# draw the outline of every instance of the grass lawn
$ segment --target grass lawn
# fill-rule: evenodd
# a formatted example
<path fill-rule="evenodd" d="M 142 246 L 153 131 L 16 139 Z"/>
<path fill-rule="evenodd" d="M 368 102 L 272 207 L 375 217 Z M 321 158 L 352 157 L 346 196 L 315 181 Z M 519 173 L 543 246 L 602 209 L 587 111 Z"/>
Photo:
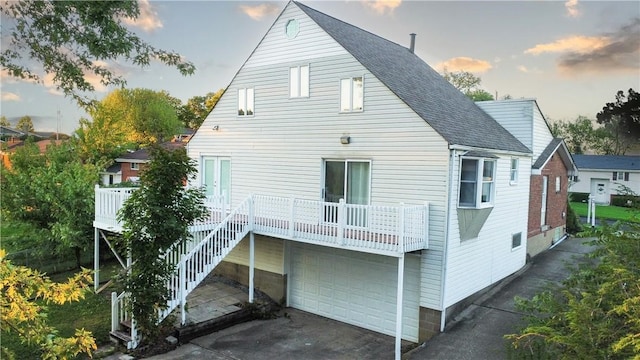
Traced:
<path fill-rule="evenodd" d="M 623 207 L 599 205 L 596 205 L 596 218 L 600 218 L 625 221 L 640 222 L 640 210 Z M 588 212 L 587 203 L 577 202 L 571 202 L 570 204 L 571 208 L 575 211 L 578 216 L 586 217 Z"/>

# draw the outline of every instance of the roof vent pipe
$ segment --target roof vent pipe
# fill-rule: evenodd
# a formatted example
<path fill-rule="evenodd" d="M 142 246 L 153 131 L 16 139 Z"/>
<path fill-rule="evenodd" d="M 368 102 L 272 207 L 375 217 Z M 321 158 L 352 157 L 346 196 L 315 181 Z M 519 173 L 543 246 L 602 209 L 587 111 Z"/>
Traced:
<path fill-rule="evenodd" d="M 412 53 L 414 53 L 415 45 L 415 39 L 416 35 L 415 33 L 411 33 L 410 36 L 411 38 L 409 50 Z"/>

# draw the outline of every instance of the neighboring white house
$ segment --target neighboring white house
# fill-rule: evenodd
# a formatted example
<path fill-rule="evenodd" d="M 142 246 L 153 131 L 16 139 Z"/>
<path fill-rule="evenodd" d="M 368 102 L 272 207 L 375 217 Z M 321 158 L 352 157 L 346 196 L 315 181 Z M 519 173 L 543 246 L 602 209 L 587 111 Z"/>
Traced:
<path fill-rule="evenodd" d="M 596 203 L 607 204 L 611 203 L 611 195 L 620 195 L 621 185 L 627 187 L 637 195 L 640 194 L 640 156 L 591 155 L 573 155 L 578 171 L 577 179 L 570 188 L 569 191 L 575 193 L 590 193 L 594 198 Z"/>
<path fill-rule="evenodd" d="M 476 104 L 494 118 L 528 147 L 533 151 L 533 160 L 530 184 L 528 225 L 527 242 L 527 254 L 532 257 L 547 249 L 566 235 L 567 202 L 569 179 L 577 173 L 577 169 L 564 141 L 559 138 L 553 138 L 550 128 L 535 99 L 511 99 L 505 100 L 476 102 Z"/>
<path fill-rule="evenodd" d="M 393 253 L 381 250 L 361 250 L 338 243 L 311 241 L 295 237 L 295 228 L 276 236 L 255 231 L 255 286 L 286 305 L 390 335 L 397 335 L 397 318 L 402 318 L 402 338 L 414 342 L 422 341 L 442 330 L 456 304 L 520 269 L 525 264 L 529 185 L 532 163 L 531 150 L 467 98 L 415 54 L 412 46 L 402 46 L 296 2 L 289 2 L 233 79 L 220 100 L 188 144 L 188 155 L 198 162 L 199 172 L 194 185 L 205 186 L 209 195 L 227 197 L 233 209 L 253 194 L 333 205 L 341 200 L 362 211 L 341 225 L 327 206 L 308 220 L 309 226 L 345 226 L 353 231 L 379 220 L 375 206 L 428 206 L 428 232 L 423 235 L 424 247 Z M 250 256 L 249 240 L 244 239 L 216 270 L 246 283 Z M 293 205 L 284 211 L 296 214 L 301 210 Z"/>

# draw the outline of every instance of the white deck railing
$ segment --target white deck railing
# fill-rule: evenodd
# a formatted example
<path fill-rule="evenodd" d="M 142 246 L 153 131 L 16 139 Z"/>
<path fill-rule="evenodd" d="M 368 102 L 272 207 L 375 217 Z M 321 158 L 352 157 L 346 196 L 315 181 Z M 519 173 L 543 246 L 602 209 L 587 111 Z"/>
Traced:
<path fill-rule="evenodd" d="M 230 211 L 224 199 L 208 198 L 206 202 L 209 209 L 209 217 L 188 227 L 191 239 L 171 247 L 164 255 L 166 261 L 176 270 L 167 283 L 170 294 L 167 307 L 159 312 L 159 321 L 163 320 L 177 307 L 181 308 L 182 324 L 185 324 L 185 310 L 186 298 L 250 231 L 260 234 L 321 245 L 388 255 L 394 255 L 428 248 L 428 230 L 429 208 L 428 204 L 417 206 L 381 206 L 346 204 L 343 199 L 337 203 L 258 195 L 247 197 L 238 207 Z M 107 226 L 111 231 L 123 230 L 117 220 L 117 212 L 135 189 L 116 188 L 102 189 L 96 188 L 96 216 L 94 227 Z M 131 322 L 131 341 L 127 342 L 127 347 L 136 347 L 138 340 L 134 321 L 128 317 L 126 310 L 127 294 L 118 295 L 112 293 L 112 331 L 118 328 L 120 323 L 127 320 Z"/>
<path fill-rule="evenodd" d="M 392 206 L 348 204 L 343 201 L 338 203 L 261 195 L 252 195 L 251 202 L 253 224 L 251 230 L 258 234 L 314 244 L 388 255 L 399 254 L 428 248 L 428 230 L 429 208 L 428 204 L 411 206 Z M 122 224 L 117 221 L 117 212 L 135 189 L 129 188 L 96 188 L 95 217 L 94 226 L 116 232 L 122 232 Z M 189 227 L 194 239 L 184 246 L 193 247 L 203 239 L 229 214 L 231 209 L 224 198 L 209 198 L 205 202 L 211 214 L 204 220 Z M 183 248 L 176 251 L 176 256 L 187 253 L 192 248 Z"/>

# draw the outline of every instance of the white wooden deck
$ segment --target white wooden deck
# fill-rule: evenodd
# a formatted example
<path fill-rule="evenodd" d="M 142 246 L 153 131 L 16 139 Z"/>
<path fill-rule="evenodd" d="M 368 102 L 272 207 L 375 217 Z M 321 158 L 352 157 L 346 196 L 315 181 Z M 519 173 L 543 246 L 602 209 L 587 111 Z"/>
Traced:
<path fill-rule="evenodd" d="M 339 203 L 260 195 L 252 195 L 246 210 L 238 212 L 230 222 L 249 223 L 249 230 L 257 234 L 318 245 L 391 256 L 398 256 L 403 253 L 420 250 L 428 248 L 428 226 L 429 208 L 428 204 L 412 206 L 389 206 L 345 204 L 343 200 Z M 94 227 L 118 233 L 123 231 L 122 224 L 117 218 L 117 212 L 135 189 L 131 188 L 96 188 Z M 211 231 L 233 210 L 220 199 L 208 199 L 206 204 L 210 211 L 208 218 L 191 225 L 190 230 L 195 239 L 202 233 Z"/>

